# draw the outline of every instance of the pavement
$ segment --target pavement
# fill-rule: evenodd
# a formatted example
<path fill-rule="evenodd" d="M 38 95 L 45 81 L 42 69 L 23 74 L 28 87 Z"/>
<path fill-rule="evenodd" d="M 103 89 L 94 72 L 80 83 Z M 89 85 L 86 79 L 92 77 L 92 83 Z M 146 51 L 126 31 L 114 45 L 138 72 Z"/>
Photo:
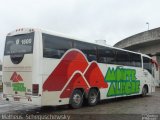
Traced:
<path fill-rule="evenodd" d="M 134 119 L 135 120 L 141 119 L 139 120 L 159 120 L 160 118 L 160 88 L 156 88 L 156 92 L 151 95 L 147 95 L 146 97 L 136 96 L 123 98 L 119 98 L 110 100 L 106 100 L 102 101 L 97 105 L 92 107 L 86 106 L 81 107 L 83 108 L 77 109 L 72 109 L 67 106 L 51 107 L 36 107 L 36 106 L 13 103 L 6 101 L 2 101 L 0 98 L 0 113 L 3 114 L 20 114 L 27 115 L 25 114 L 48 115 L 57 115 L 55 114 L 62 115 L 70 115 L 72 120 L 73 119 L 77 119 L 77 118 L 86 120 L 87 119 L 93 119 L 91 120 L 98 119 L 105 119 L 107 118 L 112 120 L 117 119 L 121 120 L 126 118 L 126 120 L 130 119 L 130 120 Z M 153 119 L 148 119 L 148 118 L 152 118 Z"/>

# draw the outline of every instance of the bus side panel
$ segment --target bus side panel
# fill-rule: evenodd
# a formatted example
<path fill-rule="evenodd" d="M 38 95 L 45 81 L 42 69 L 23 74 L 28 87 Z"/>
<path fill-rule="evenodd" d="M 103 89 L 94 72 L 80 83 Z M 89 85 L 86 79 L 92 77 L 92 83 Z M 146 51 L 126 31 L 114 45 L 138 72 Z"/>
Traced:
<path fill-rule="evenodd" d="M 123 66 L 120 67 L 116 65 L 111 65 L 107 64 L 107 65 L 102 64 L 98 64 L 99 67 L 104 77 L 104 83 L 105 81 L 108 85 L 108 88 L 100 88 L 100 100 L 113 98 L 117 97 L 128 96 L 134 95 L 141 94 L 142 87 L 141 87 L 143 84 L 142 68 L 128 67 Z M 69 102 L 69 98 L 63 99 L 60 98 L 60 93 L 61 95 L 62 91 L 43 91 L 42 101 L 42 105 L 55 105 L 68 104 Z M 44 67 L 43 84 L 54 69 L 55 69 L 57 64 L 59 64 L 59 60 L 44 59 L 43 65 Z M 50 67 L 51 65 L 53 67 Z M 50 66 L 48 66 L 49 64 Z M 53 82 L 52 84 L 54 84 Z"/>
<path fill-rule="evenodd" d="M 57 105 L 67 104 L 69 103 L 69 99 L 68 98 L 66 99 L 61 100 L 60 97 L 61 91 L 42 91 L 42 106 L 45 106 L 54 105 L 52 106 Z M 43 67 L 42 82 L 42 88 L 43 90 L 43 85 L 49 76 L 53 71 L 59 63 L 60 61 L 61 60 L 51 59 L 47 59 L 43 58 L 42 63 L 43 63 Z"/>
<path fill-rule="evenodd" d="M 128 72 L 129 73 L 124 75 L 131 75 L 130 78 L 127 78 L 120 81 L 115 77 L 120 73 L 114 74 L 116 82 L 115 80 L 111 81 L 111 73 L 108 72 L 111 70 L 113 70 L 114 73 L 116 73 L 118 66 L 114 65 L 109 65 L 99 64 L 99 66 L 102 72 L 104 77 L 104 80 L 107 84 L 108 82 L 108 88 L 100 88 L 100 100 L 107 99 L 118 97 L 122 97 L 136 95 L 141 94 L 143 84 L 144 84 L 143 80 L 143 76 L 142 75 L 143 71 L 141 68 L 129 67 L 121 67 L 121 70 Z M 60 93 L 61 95 L 62 91 L 45 91 L 43 92 L 42 101 L 42 105 L 58 105 L 69 104 L 69 98 L 61 99 L 60 97 Z M 43 76 L 43 79 L 44 83 L 47 78 L 47 76 Z M 119 83 L 119 85 L 117 88 L 117 83 Z M 50 65 L 53 64 L 52 62 Z M 121 74 L 123 74 L 122 72 Z"/>
<path fill-rule="evenodd" d="M 155 85 L 155 80 L 151 74 L 152 73 L 150 73 L 146 70 L 144 69 L 142 74 L 143 76 L 143 83 L 141 87 L 142 89 L 144 86 L 145 85 L 149 86 L 148 87 L 148 93 L 152 94 L 150 93 L 155 92 L 155 87 L 156 83 Z"/>
<path fill-rule="evenodd" d="M 130 67 L 125 66 L 111 65 L 106 64 L 107 68 L 106 66 L 107 69 L 104 68 L 104 64 L 99 64 L 99 65 L 103 72 L 104 76 L 105 76 L 104 81 L 108 83 L 109 87 L 106 89 L 101 89 L 101 99 L 108 99 L 118 97 L 122 97 L 136 95 L 141 94 L 144 79 L 143 78 L 143 70 L 142 68 Z"/>

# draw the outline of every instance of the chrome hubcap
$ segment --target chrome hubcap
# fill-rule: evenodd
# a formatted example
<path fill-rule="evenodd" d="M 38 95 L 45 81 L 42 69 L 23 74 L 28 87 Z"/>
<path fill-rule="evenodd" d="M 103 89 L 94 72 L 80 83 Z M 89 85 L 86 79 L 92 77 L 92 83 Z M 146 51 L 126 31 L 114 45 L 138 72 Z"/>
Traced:
<path fill-rule="evenodd" d="M 96 93 L 92 93 L 90 98 L 90 102 L 93 103 L 95 103 L 97 98 L 97 94 Z"/>
<path fill-rule="evenodd" d="M 82 98 L 81 97 L 79 94 L 75 94 L 73 97 L 73 99 L 74 103 L 79 104 L 80 104 Z"/>

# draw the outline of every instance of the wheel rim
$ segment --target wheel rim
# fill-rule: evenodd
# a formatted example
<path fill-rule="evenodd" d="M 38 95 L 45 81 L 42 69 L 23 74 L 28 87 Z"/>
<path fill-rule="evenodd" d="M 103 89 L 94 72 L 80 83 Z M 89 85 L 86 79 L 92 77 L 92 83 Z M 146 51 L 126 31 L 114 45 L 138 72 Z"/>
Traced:
<path fill-rule="evenodd" d="M 92 93 L 90 97 L 90 101 L 91 103 L 95 103 L 97 99 L 97 94 L 96 93 Z"/>
<path fill-rule="evenodd" d="M 75 94 L 73 97 L 73 102 L 78 105 L 79 104 L 81 103 L 81 99 L 82 99 L 80 95 L 79 94 Z"/>

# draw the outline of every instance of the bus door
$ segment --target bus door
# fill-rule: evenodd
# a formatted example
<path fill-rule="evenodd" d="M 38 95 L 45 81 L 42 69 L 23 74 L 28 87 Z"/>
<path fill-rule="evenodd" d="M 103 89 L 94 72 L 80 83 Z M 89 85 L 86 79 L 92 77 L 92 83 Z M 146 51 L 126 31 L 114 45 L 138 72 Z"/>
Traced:
<path fill-rule="evenodd" d="M 151 89 L 152 91 L 152 86 L 155 86 L 155 82 L 154 77 L 155 76 L 153 72 L 153 67 L 152 60 L 151 59 L 147 57 L 143 57 L 143 74 L 144 76 L 143 85 L 146 84 L 150 86 L 148 86 L 149 88 L 149 93 Z"/>
<path fill-rule="evenodd" d="M 154 60 L 152 60 L 152 76 L 154 77 L 155 85 L 158 86 L 159 86 L 159 72 L 158 63 Z"/>

